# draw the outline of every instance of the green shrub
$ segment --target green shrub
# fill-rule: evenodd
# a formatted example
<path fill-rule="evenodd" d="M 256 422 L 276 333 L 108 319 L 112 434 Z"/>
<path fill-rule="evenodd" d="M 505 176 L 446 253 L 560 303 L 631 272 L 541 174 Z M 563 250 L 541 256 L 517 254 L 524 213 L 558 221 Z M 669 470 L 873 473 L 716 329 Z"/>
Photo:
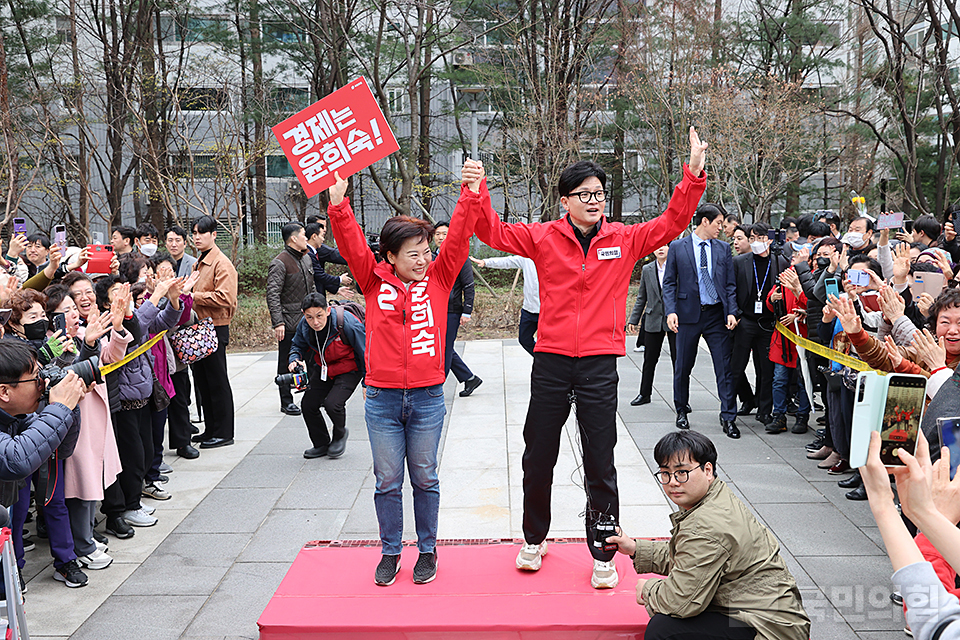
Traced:
<path fill-rule="evenodd" d="M 236 267 L 238 271 L 239 290 L 244 293 L 265 292 L 268 267 L 270 263 L 278 254 L 282 247 L 272 246 L 264 244 L 255 244 L 243 248 L 239 253 Z"/>

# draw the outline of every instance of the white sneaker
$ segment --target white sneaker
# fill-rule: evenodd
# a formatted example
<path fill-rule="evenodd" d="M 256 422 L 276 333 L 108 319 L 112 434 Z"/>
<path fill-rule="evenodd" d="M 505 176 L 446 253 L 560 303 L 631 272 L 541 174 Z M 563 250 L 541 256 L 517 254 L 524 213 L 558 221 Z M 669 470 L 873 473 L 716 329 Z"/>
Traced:
<path fill-rule="evenodd" d="M 139 510 L 147 515 L 153 515 L 157 509 L 153 506 L 144 505 L 141 501 L 141 506 Z"/>
<path fill-rule="evenodd" d="M 596 589 L 610 589 L 616 587 L 619 581 L 619 578 L 614 561 L 606 561 L 594 560 L 593 570 L 591 580 L 592 587 Z"/>
<path fill-rule="evenodd" d="M 534 544 L 524 544 L 517 556 L 516 563 L 516 567 L 521 570 L 530 571 L 538 571 L 541 567 L 542 561 L 542 557 L 547 554 L 547 542 L 545 541 L 538 545 Z"/>
<path fill-rule="evenodd" d="M 95 540 L 95 544 L 98 551 L 103 552 L 105 553 L 108 549 L 108 545 Z"/>
<path fill-rule="evenodd" d="M 77 558 L 81 565 L 86 568 L 94 570 L 106 569 L 113 561 L 113 558 L 104 552 L 103 552 L 98 549 L 88 555 Z"/>
<path fill-rule="evenodd" d="M 644 352 L 645 347 L 643 346 L 636 346 L 638 347 L 634 347 L 633 351 L 636 352 Z"/>
<path fill-rule="evenodd" d="M 147 527 L 154 526 L 158 521 L 156 518 L 146 513 L 141 509 L 137 510 L 132 510 L 123 512 L 122 516 L 125 521 L 132 526 L 143 527 Z"/>

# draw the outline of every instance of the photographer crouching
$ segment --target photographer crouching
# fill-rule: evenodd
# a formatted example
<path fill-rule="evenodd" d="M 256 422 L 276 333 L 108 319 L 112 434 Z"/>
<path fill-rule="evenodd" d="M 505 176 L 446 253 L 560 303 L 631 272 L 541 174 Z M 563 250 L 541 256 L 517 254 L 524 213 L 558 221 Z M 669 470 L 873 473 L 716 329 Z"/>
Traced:
<path fill-rule="evenodd" d="M 277 377 L 276 381 L 279 386 L 295 386 L 299 389 L 306 387 L 301 405 L 302 413 L 313 447 L 304 451 L 304 457 L 309 459 L 321 457 L 337 458 L 344 454 L 347 437 L 345 404 L 365 376 L 365 328 L 361 319 L 341 306 L 329 307 L 325 296 L 319 293 L 310 293 L 303 300 L 301 307 L 303 315 L 297 326 L 290 350 L 288 366 L 291 373 Z M 325 409 L 332 423 L 332 437 L 328 431 L 320 407 Z"/>
<path fill-rule="evenodd" d="M 11 525 L 7 511 L 16 501 L 25 481 L 48 460 L 55 456 L 59 446 L 72 450 L 79 433 L 79 414 L 75 411 L 88 386 L 74 371 L 70 371 L 50 388 L 48 405 L 35 414 L 49 382 L 44 378 L 33 348 L 25 342 L 17 340 L 0 340 L 0 503 L 4 508 L 0 515 L 0 519 L 15 532 L 14 537 L 19 566 L 23 563 L 22 537 L 15 534 L 22 532 L 25 516 L 25 510 Z"/>

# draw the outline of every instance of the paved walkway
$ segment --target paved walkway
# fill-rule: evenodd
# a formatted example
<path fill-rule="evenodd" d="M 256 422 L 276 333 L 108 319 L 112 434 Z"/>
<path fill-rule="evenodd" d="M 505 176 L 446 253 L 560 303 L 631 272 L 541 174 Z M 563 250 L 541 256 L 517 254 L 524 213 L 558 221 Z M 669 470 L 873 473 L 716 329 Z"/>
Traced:
<path fill-rule="evenodd" d="M 27 556 L 27 613 L 31 637 L 141 640 L 258 638 L 256 621 L 304 542 L 316 539 L 377 539 L 371 459 L 358 392 L 348 404 L 349 446 L 339 460 L 304 460 L 301 452 L 310 445 L 301 419 L 280 415 L 274 377 L 276 353 L 230 355 L 229 364 L 236 402 L 237 445 L 203 453 L 197 461 L 166 457 L 175 470 L 167 486 L 174 499 L 156 503 L 159 525 L 138 531 L 132 540 L 110 539 L 111 568 L 89 572 L 89 586 L 70 590 L 53 580 L 49 554 L 42 540 Z M 902 639 L 902 615 L 888 602 L 890 567 L 867 504 L 847 501 L 833 479 L 805 458 L 803 446 L 812 436 L 767 435 L 751 417 L 741 421 L 742 439 L 732 442 L 720 432 L 715 386 L 708 353 L 702 352 L 691 383 L 692 426 L 712 437 L 719 451 L 719 474 L 781 540 L 783 553 L 803 592 L 815 639 Z M 470 398 L 458 398 L 452 380 L 447 383 L 448 423 L 441 446 L 441 538 L 521 538 L 521 433 L 528 400 L 531 358 L 512 340 L 459 343 L 466 361 L 485 382 Z M 632 536 L 668 535 L 670 506 L 651 475 L 653 445 L 673 427 L 669 357 L 664 353 L 656 380 L 654 403 L 637 409 L 628 405 L 637 392 L 642 354 L 631 352 L 619 361 L 619 441 L 616 452 L 624 529 Z M 580 515 L 584 503 L 572 418 L 568 423 L 555 476 L 553 537 L 584 536 Z M 415 539 L 409 484 L 405 491 L 405 539 Z M 590 570 L 585 553 L 585 580 Z"/>

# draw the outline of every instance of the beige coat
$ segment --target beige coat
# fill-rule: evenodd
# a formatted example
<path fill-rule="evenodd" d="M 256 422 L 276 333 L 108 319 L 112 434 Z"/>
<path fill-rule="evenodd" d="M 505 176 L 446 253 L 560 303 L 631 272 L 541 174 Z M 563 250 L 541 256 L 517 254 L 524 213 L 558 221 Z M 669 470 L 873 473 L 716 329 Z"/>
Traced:
<path fill-rule="evenodd" d="M 229 325 L 236 310 L 238 302 L 238 274 L 233 264 L 218 247 L 214 246 L 203 259 L 197 261 L 193 269 L 201 274 L 193 289 L 194 311 L 199 319 L 211 317 L 215 326 Z"/>
<path fill-rule="evenodd" d="M 74 453 L 64 461 L 64 497 L 90 501 L 102 500 L 105 487 L 113 483 L 121 470 L 121 466 L 112 423 L 106 382 L 96 386 L 93 392 L 86 394 L 80 401 L 81 428 Z M 116 362 L 124 357 L 127 345 L 134 337 L 128 332 L 122 337 L 112 328 L 106 337 L 101 338 L 100 364 Z M 83 327 L 77 337 L 82 338 Z"/>
<path fill-rule="evenodd" d="M 691 509 L 671 514 L 672 536 L 669 542 L 638 540 L 633 563 L 638 573 L 657 573 L 667 577 L 649 580 L 643 587 L 643 596 L 649 610 L 679 618 L 689 618 L 706 611 L 719 612 L 745 623 L 757 630 L 757 637 L 772 640 L 808 640 L 811 623 L 803 608 L 799 591 L 779 552 L 779 543 L 722 481 L 714 479 L 705 497 Z"/>

